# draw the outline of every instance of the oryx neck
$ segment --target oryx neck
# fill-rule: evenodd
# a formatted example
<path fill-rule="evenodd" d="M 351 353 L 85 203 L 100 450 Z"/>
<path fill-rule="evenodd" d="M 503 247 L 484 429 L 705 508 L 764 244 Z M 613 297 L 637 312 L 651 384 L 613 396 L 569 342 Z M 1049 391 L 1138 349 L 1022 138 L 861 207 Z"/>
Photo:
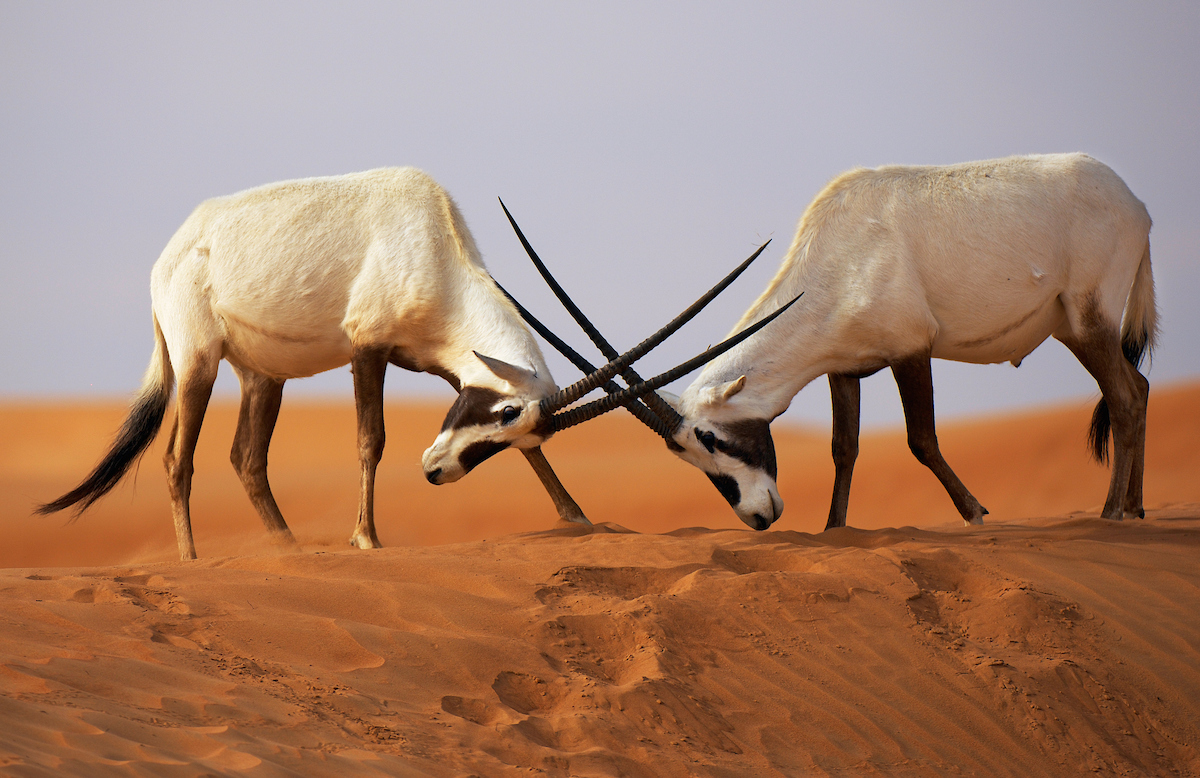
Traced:
<path fill-rule="evenodd" d="M 803 292 L 804 296 L 779 318 L 745 341 L 709 363 L 684 394 L 698 399 L 704 390 L 714 388 L 746 375 L 746 385 L 729 403 L 730 412 L 740 418 L 775 418 L 787 409 L 793 397 L 807 384 L 827 371 L 821 332 L 822 321 L 828 319 L 827 305 L 820 278 L 811 277 L 804 266 L 809 244 L 798 240 L 793 244 L 774 279 L 763 294 L 753 303 L 730 333 L 735 334 L 765 318 Z"/>
<path fill-rule="evenodd" d="M 538 344 L 523 322 L 515 308 L 499 291 L 484 270 L 463 290 L 458 316 L 447 322 L 438 360 L 458 377 L 461 384 L 492 388 L 501 391 L 508 391 L 507 382 L 497 376 L 476 356 L 476 352 L 533 371 L 546 385 L 547 394 L 556 388 Z"/>

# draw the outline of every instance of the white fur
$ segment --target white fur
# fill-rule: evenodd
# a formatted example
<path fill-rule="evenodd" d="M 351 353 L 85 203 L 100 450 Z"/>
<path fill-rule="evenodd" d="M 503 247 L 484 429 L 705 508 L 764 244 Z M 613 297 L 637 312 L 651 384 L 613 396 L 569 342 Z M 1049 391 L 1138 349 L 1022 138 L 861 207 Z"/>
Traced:
<path fill-rule="evenodd" d="M 686 458 L 714 475 L 727 466 L 696 444 L 693 427 L 750 418 L 775 419 L 806 384 L 823 374 L 866 372 L 915 354 L 975 363 L 1019 362 L 1048 337 L 1083 336 L 1088 299 L 1092 297 L 1105 326 L 1119 330 L 1128 298 L 1125 326 L 1143 325 L 1152 343 L 1156 328 L 1148 246 L 1151 221 L 1144 206 L 1110 168 L 1082 153 L 1008 158 L 940 167 L 890 167 L 851 170 L 832 181 L 808 207 L 777 276 L 733 330 L 740 331 L 803 292 L 803 296 L 792 308 L 758 334 L 710 363 L 681 397 L 679 407 L 686 420 L 676 441 L 689 450 Z M 763 505 L 765 484 L 742 483 L 743 492 L 757 492 Z M 725 398 L 728 385 L 745 375 L 745 387 Z"/>
<path fill-rule="evenodd" d="M 439 374 L 457 385 L 492 388 L 523 413 L 517 422 L 442 432 L 424 457 L 427 472 L 443 464 L 440 484 L 462 476 L 456 457 L 466 445 L 484 438 L 530 448 L 543 440 L 531 432 L 539 419 L 538 400 L 557 390 L 539 348 L 514 307 L 495 285 L 453 200 L 432 178 L 414 168 L 386 168 L 348 175 L 276 183 L 204 202 L 192 213 L 168 244 L 152 271 L 153 310 L 175 373 L 182 382 L 211 383 L 221 357 L 243 371 L 281 380 L 311 375 L 350 363 L 354 348 L 385 348 L 402 357 L 405 367 Z"/>
<path fill-rule="evenodd" d="M 151 273 L 154 308 L 178 374 L 183 372 L 178 360 L 204 355 L 224 358 L 242 368 L 279 379 L 303 377 L 348 364 L 353 344 L 388 344 L 402 349 L 418 369 L 447 371 L 465 384 L 489 386 L 505 392 L 509 387 L 472 355 L 474 350 L 536 372 L 547 392 L 555 388 L 538 346 L 511 305 L 496 288 L 452 199 L 430 177 L 414 168 L 386 168 L 350 175 L 276 183 L 204 202 L 191 214 L 166 247 Z"/>

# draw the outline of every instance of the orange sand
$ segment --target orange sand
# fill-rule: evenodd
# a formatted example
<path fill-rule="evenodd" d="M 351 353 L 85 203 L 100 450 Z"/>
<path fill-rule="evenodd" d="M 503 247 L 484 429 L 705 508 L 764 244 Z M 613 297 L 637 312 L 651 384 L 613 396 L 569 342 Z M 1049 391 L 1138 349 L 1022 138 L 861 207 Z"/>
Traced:
<path fill-rule="evenodd" d="M 226 458 L 236 409 L 214 404 L 201 440 L 192 503 L 199 562 L 178 563 L 157 444 L 136 483 L 124 484 L 80 520 L 30 517 L 30 506 L 73 487 L 96 460 L 125 413 L 118 404 L 0 407 L 0 741 L 0 773 L 19 775 L 546 775 L 555 776 L 938 775 L 1200 775 L 1200 385 L 1155 390 L 1148 424 L 1146 520 L 1114 523 L 1095 518 L 1107 487 L 1107 470 L 1089 462 L 1082 446 L 1091 404 L 942 426 L 946 458 L 992 514 L 983 528 L 963 528 L 939 483 L 907 453 L 902 431 L 864 435 L 851 501 L 850 528 L 822 534 L 832 478 L 827 431 L 782 428 L 776 432 L 785 515 L 770 533 L 746 531 L 699 472 L 678 461 L 628 415 L 614 415 L 556 437 L 544 451 L 597 528 L 554 527 L 553 509 L 522 457 L 506 451 L 457 484 L 431 487 L 420 473 L 419 454 L 435 435 L 445 408 L 390 406 L 388 447 L 378 482 L 377 514 L 384 551 L 346 549 L 356 511 L 357 470 L 352 407 L 286 401 L 272 452 L 272 483 L 300 546 L 271 547 Z"/>

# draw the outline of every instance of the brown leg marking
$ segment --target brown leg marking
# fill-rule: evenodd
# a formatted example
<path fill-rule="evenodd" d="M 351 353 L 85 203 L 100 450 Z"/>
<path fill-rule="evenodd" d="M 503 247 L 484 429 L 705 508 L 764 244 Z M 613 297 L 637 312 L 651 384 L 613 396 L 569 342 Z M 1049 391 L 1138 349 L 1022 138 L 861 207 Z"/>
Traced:
<path fill-rule="evenodd" d="M 1125 515 L 1144 516 L 1142 487 L 1143 481 L 1146 415 L 1149 395 L 1149 383 L 1127 360 L 1122 352 L 1118 333 L 1115 328 L 1106 326 L 1092 318 L 1089 330 L 1082 338 L 1060 338 L 1096 380 L 1109 410 L 1113 440 L 1112 470 L 1109 490 L 1101 516 L 1119 521 Z"/>
<path fill-rule="evenodd" d="M 175 420 L 164 459 L 180 558 L 186 561 L 196 558 L 190 518 L 190 497 L 194 465 L 194 452 L 216 375 L 216 362 L 212 364 L 197 364 L 180 377 L 175 412 Z"/>
<path fill-rule="evenodd" d="M 1132 462 L 1130 470 L 1129 482 L 1124 505 L 1124 514 L 1144 519 L 1145 513 L 1143 502 L 1143 483 L 1145 459 L 1145 448 L 1146 416 L 1148 403 L 1149 387 L 1148 380 L 1134 369 L 1136 376 L 1146 382 L 1144 395 L 1146 404 L 1142 406 L 1137 415 L 1137 423 L 1135 437 L 1133 444 Z"/>
<path fill-rule="evenodd" d="M 832 453 L 835 466 L 835 483 L 826 529 L 845 526 L 853 471 L 859 449 L 860 417 L 860 378 L 829 373 L 828 378 L 831 392 L 833 417 L 832 444 Z"/>
<path fill-rule="evenodd" d="M 982 524 L 987 511 L 966 488 L 942 457 L 936 436 L 933 389 L 930 358 L 926 356 L 916 356 L 894 362 L 891 367 L 899 389 L 906 419 L 909 446 L 915 457 L 938 477 L 967 524 Z"/>
<path fill-rule="evenodd" d="M 237 370 L 241 386 L 241 402 L 237 427 L 231 452 L 231 461 L 252 503 L 268 531 L 287 541 L 293 541 L 293 537 L 279 509 L 270 487 L 267 474 L 268 450 L 280 409 L 284 382 L 248 371 Z"/>
<path fill-rule="evenodd" d="M 350 540 L 351 545 L 361 549 L 381 548 L 374 525 L 374 487 L 376 470 L 384 449 L 385 435 L 383 412 L 383 391 L 385 374 L 391 349 L 387 347 L 356 347 L 351 358 L 358 426 L 358 439 L 361 468 L 360 502 L 358 520 Z"/>
<path fill-rule="evenodd" d="M 559 480 L 544 455 L 539 446 L 531 449 L 523 449 L 522 453 L 540 480 L 552 500 L 561 520 L 590 526 L 590 522 Z"/>

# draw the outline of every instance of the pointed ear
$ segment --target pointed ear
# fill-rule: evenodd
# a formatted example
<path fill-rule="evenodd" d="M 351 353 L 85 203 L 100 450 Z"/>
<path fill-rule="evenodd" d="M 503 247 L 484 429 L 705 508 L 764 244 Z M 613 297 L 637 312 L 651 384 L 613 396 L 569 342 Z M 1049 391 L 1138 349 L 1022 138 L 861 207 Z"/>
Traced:
<path fill-rule="evenodd" d="M 678 413 L 680 413 L 680 398 L 678 395 L 662 390 L 657 390 L 655 393 Z"/>
<path fill-rule="evenodd" d="M 477 358 L 497 376 L 515 386 L 526 387 L 536 383 L 537 377 L 535 372 L 530 370 L 477 352 L 473 352 Z"/>
<path fill-rule="evenodd" d="M 716 388 L 716 392 L 726 401 L 730 399 L 744 388 L 746 381 L 746 376 L 742 375 L 737 379 Z"/>

